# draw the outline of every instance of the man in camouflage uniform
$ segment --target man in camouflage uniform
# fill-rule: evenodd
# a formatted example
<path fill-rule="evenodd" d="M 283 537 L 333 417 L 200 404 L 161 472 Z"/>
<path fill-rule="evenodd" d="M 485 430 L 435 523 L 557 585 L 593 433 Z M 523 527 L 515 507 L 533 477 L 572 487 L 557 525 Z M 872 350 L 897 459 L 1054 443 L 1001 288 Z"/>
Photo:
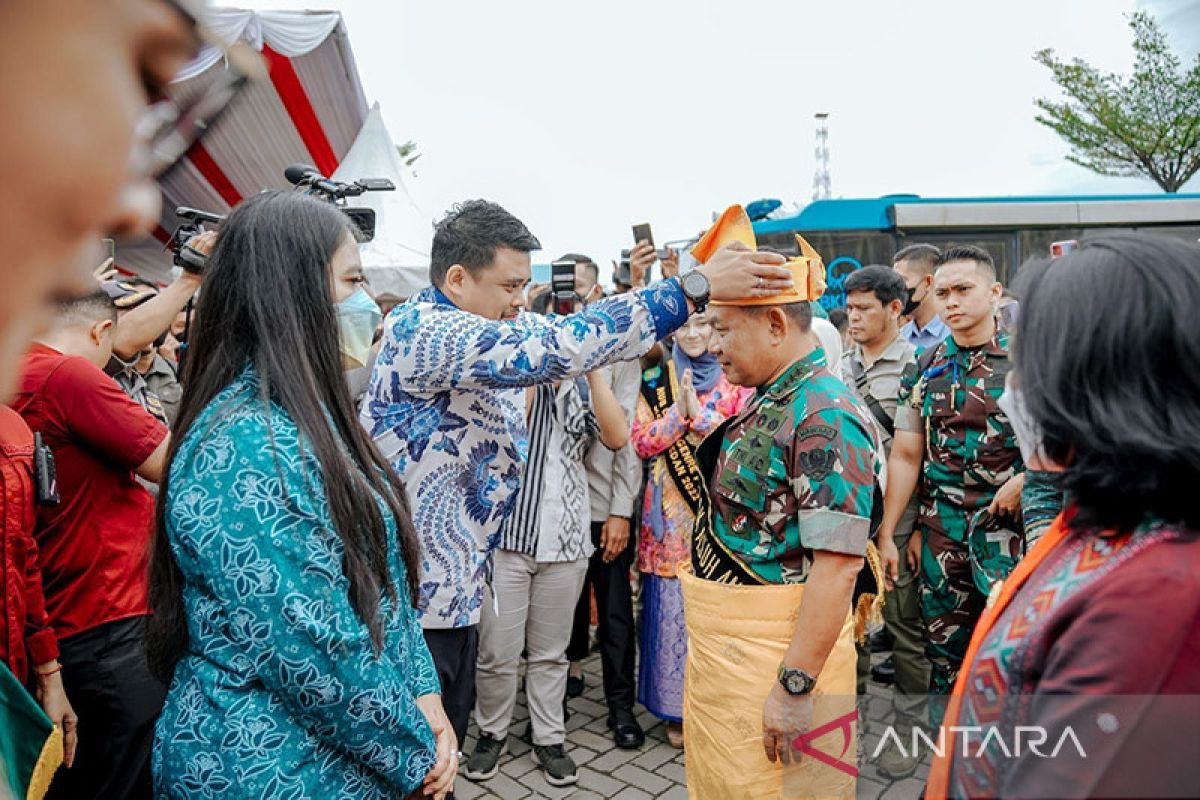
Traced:
<path fill-rule="evenodd" d="M 882 461 L 873 425 L 854 394 L 830 373 L 811 329 L 810 296 L 781 295 L 746 308 L 714 304 L 707 313 L 714 332 L 710 348 L 732 383 L 758 388 L 752 402 L 706 439 L 697 456 L 708 485 L 694 537 L 691 571 L 681 571 L 689 644 L 684 716 L 689 788 L 699 796 L 797 796 L 797 789 L 823 795 L 854 794 L 854 778 L 795 749 L 798 736 L 823 724 L 842 724 L 853 741 L 855 666 L 852 596 L 867 548 Z M 843 749 L 840 729 L 831 756 L 854 761 Z M 806 276 L 797 272 L 794 282 L 803 288 Z"/>
<path fill-rule="evenodd" d="M 831 551 L 860 557 L 865 553 L 876 474 L 883 467 L 875 451 L 877 438 L 862 406 L 846 385 L 828 372 L 823 350 L 811 348 L 810 352 L 758 386 L 758 394 L 725 428 L 716 465 L 708 476 L 713 532 L 747 570 L 746 583 L 804 583 L 812 566 L 814 551 Z M 733 352 L 719 344 L 732 328 L 731 310 L 711 309 L 710 318 L 714 328 L 714 350 L 731 381 L 738 383 L 749 379 L 738 370 Z"/>
<path fill-rule="evenodd" d="M 1007 335 L 997 330 L 994 312 L 1002 292 L 990 254 L 974 246 L 951 247 L 940 256 L 933 288 L 952 336 L 922 355 L 902 377 L 894 441 L 888 465 L 889 483 L 878 543 L 885 571 L 894 574 L 902 556 L 920 572 L 922 614 L 927 653 L 931 663 L 930 694 L 941 696 L 950 694 L 975 625 L 987 600 L 975 586 L 966 539 L 971 518 L 981 510 L 1015 518 L 1019 514 L 1023 467 L 1013 429 L 998 404 L 1010 366 Z M 920 515 L 905 555 L 898 553 L 892 539 L 901 515 L 919 482 Z M 939 725 L 945 702 L 930 702 L 931 723 Z"/>

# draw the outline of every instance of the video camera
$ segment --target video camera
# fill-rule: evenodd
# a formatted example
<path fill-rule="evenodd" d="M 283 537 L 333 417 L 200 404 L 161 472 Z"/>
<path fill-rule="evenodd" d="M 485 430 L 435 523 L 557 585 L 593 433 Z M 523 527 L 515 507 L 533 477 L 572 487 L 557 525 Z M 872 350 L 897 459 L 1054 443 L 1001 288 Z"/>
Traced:
<path fill-rule="evenodd" d="M 203 271 L 207 258 L 204 254 L 188 246 L 187 242 L 195 236 L 205 232 L 204 224 L 217 225 L 224 221 L 224 216 L 188 207 L 177 207 L 174 214 L 182 220 L 165 246 L 174 253 L 173 263 L 189 273 L 199 274 Z"/>
<path fill-rule="evenodd" d="M 370 191 L 394 191 L 396 187 L 392 181 L 386 178 L 366 178 L 348 183 L 332 180 L 320 174 L 313 166 L 304 164 L 294 164 L 284 169 L 284 177 L 291 183 L 309 194 L 336 205 L 349 216 L 361 233 L 363 241 L 372 241 L 375 234 L 376 217 L 374 209 L 347 207 L 345 198 L 358 196 Z"/>
<path fill-rule="evenodd" d="M 310 165 L 294 164 L 284 169 L 284 177 L 292 184 L 306 193 L 335 205 L 347 215 L 359 230 L 363 241 L 372 241 L 375 234 L 376 218 L 374 209 L 346 207 L 346 198 L 357 196 L 369 191 L 395 191 L 395 184 L 387 178 L 367 178 L 347 183 L 326 178 Z M 225 216 L 188 207 L 177 207 L 175 213 L 182 220 L 165 247 L 174 253 L 173 263 L 188 272 L 200 275 L 206 262 L 205 255 L 187 245 L 188 240 L 205 231 L 204 224 L 217 225 L 224 221 Z"/>

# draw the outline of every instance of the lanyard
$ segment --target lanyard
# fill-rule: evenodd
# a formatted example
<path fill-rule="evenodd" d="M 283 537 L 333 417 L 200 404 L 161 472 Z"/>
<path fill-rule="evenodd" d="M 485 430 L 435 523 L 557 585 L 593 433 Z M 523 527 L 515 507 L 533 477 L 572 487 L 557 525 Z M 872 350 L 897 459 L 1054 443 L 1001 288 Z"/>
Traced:
<path fill-rule="evenodd" d="M 960 385 L 961 369 L 957 353 L 956 353 L 953 358 L 940 365 L 926 369 L 923 374 L 923 379 L 927 384 L 930 379 L 938 377 L 949 371 L 951 374 L 951 379 L 950 400 L 952 409 L 956 408 L 956 403 L 957 389 Z"/>

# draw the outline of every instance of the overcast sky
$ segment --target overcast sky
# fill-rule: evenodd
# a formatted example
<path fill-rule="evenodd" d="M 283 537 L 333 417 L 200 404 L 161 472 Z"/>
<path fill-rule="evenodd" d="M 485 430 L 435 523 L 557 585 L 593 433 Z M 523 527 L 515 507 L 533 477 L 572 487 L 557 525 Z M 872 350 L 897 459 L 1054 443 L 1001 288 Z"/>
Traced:
<path fill-rule="evenodd" d="M 1158 192 L 1148 180 L 1103 178 L 1065 162 L 1066 145 L 1034 120 L 1033 98 L 1055 93 L 1047 70 L 1033 62 L 1033 52 L 1047 46 L 1107 69 L 1126 70 L 1132 59 L 1126 14 L 1147 3 L 1171 20 L 1198 19 L 1192 0 L 996 0 L 976 3 L 959 0 L 809 2 L 798 0 L 735 4 L 725 0 L 485 1 L 337 0 L 242 0 L 253 8 L 330 8 L 343 13 L 368 101 L 378 101 L 395 140 L 415 139 L 423 155 L 409 189 L 430 222 L 457 200 L 479 197 L 495 200 L 523 219 L 545 246 L 544 261 L 571 250 L 590 254 L 604 265 L 630 243 L 632 222 L 651 222 L 657 242 L 691 236 L 727 205 L 770 196 L 801 203 L 812 199 L 814 112 L 829 112 L 833 197 L 872 197 L 896 192 L 936 196 Z M 1168 33 L 1177 49 L 1195 48 L 1197 36 L 1186 27 Z M 1185 190 L 1200 191 L 1195 178 Z"/>

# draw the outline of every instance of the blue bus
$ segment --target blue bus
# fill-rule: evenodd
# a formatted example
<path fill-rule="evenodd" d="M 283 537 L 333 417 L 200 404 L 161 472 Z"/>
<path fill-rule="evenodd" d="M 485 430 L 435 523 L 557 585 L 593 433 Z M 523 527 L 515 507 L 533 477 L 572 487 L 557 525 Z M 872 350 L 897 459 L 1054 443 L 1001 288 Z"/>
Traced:
<path fill-rule="evenodd" d="M 814 201 L 792 217 L 759 220 L 753 224 L 758 243 L 792 255 L 798 251 L 792 234 L 800 233 L 826 260 L 829 289 L 821 302 L 828 309 L 845 305 L 842 285 L 847 275 L 865 264 L 891 264 L 892 254 L 911 243 L 926 242 L 942 248 L 960 244 L 976 244 L 993 254 L 1001 282 L 1008 284 L 1027 260 L 1048 257 L 1051 242 L 1084 238 L 1104 231 L 1139 230 L 1164 233 L 1196 241 L 1200 240 L 1200 194 L 1162 194 L 1152 195 L 984 197 L 968 198 L 925 198 L 915 195 L 891 195 L 873 199 L 835 199 Z"/>

